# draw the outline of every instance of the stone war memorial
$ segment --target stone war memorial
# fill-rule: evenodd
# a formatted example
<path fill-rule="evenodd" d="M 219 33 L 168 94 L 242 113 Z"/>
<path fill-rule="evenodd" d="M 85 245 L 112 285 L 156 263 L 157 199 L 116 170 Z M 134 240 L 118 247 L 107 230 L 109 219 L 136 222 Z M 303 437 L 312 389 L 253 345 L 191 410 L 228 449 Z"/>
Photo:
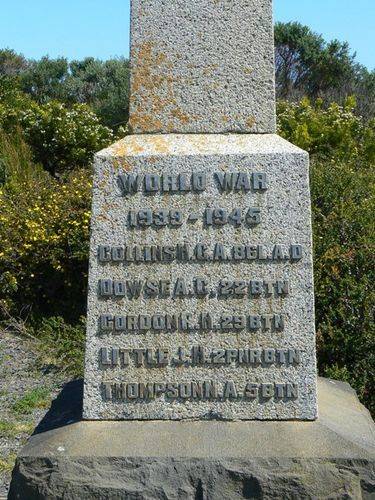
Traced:
<path fill-rule="evenodd" d="M 313 256 L 308 154 L 276 135 L 275 82 L 272 0 L 131 0 L 131 64 L 130 135 L 96 155 L 92 213 L 86 353 L 82 417 L 69 419 L 69 404 L 75 417 L 81 401 L 67 396 L 65 425 L 56 424 L 36 432 L 18 457 L 9 498 L 119 499 L 368 498 L 375 494 L 375 428 L 370 416 L 348 384 L 317 378 L 314 311 Z"/>

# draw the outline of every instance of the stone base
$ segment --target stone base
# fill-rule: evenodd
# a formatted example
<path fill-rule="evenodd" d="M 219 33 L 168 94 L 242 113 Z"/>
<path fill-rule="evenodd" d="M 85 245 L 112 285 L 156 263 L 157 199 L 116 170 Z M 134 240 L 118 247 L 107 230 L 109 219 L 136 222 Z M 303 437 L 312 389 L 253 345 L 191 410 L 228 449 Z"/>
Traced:
<path fill-rule="evenodd" d="M 66 394 L 61 398 L 60 406 L 70 402 L 75 413 L 70 415 L 65 405 L 64 421 L 67 425 L 60 427 L 54 416 L 58 410 L 55 403 L 48 421 L 42 424 L 19 455 L 13 475 L 9 498 L 26 500 L 43 499 L 185 499 L 294 498 L 298 499 L 321 498 L 375 498 L 375 426 L 367 410 L 360 404 L 354 391 L 346 384 L 330 380 L 319 379 L 319 419 L 314 422 L 293 422 L 147 421 L 97 422 L 77 421 L 79 395 Z"/>

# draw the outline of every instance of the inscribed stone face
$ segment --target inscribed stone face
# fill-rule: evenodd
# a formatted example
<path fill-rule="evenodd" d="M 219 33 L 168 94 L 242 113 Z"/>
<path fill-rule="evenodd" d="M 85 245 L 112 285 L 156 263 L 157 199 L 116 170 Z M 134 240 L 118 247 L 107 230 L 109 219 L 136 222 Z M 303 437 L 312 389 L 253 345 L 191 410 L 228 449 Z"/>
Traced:
<path fill-rule="evenodd" d="M 275 135 L 145 135 L 128 137 L 97 155 L 94 189 L 89 288 L 84 414 L 88 419 L 182 419 L 195 418 L 250 419 L 314 419 L 316 415 L 316 374 L 310 201 L 307 154 Z"/>

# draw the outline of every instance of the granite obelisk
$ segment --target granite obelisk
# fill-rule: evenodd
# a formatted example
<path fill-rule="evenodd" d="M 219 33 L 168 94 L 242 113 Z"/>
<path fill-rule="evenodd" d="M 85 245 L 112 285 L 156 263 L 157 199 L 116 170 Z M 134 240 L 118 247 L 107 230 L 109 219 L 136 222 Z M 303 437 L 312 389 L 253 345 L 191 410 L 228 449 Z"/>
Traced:
<path fill-rule="evenodd" d="M 310 198 L 307 154 L 275 135 L 274 57 L 272 7 L 270 0 L 239 0 L 235 1 L 133 0 L 131 20 L 131 78 L 130 127 L 132 134 L 96 156 L 90 262 L 84 413 L 86 419 L 315 419 L 317 415 L 315 341 Z"/>

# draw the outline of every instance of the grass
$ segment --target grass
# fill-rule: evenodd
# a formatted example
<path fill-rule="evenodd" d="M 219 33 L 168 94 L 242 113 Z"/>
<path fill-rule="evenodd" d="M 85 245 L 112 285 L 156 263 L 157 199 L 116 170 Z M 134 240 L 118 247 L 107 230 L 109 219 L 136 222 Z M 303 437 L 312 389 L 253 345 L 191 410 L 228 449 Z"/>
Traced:
<path fill-rule="evenodd" d="M 85 333 L 85 324 L 83 318 L 77 325 L 71 325 L 67 323 L 60 317 L 44 318 L 37 329 L 35 329 L 34 336 L 38 341 L 36 345 L 37 355 L 36 364 L 40 367 L 47 367 L 52 368 L 76 378 L 83 376 Z"/>
<path fill-rule="evenodd" d="M 17 414 L 31 414 L 34 409 L 41 408 L 48 408 L 50 404 L 51 398 L 50 390 L 44 387 L 40 387 L 29 391 L 23 396 L 16 401 L 12 406 L 13 411 Z"/>
<path fill-rule="evenodd" d="M 0 365 L 5 365 L 11 360 L 11 356 L 9 354 L 5 354 L 0 352 Z"/>
<path fill-rule="evenodd" d="M 5 420 L 0 422 L 0 438 L 13 438 L 21 434 L 31 434 L 34 428 L 34 424 L 29 422 L 20 422 L 16 421 L 12 422 L 12 421 Z"/>
<path fill-rule="evenodd" d="M 13 470 L 17 455 L 14 453 L 10 453 L 7 458 L 4 459 L 0 458 L 0 473 L 9 473 Z"/>

